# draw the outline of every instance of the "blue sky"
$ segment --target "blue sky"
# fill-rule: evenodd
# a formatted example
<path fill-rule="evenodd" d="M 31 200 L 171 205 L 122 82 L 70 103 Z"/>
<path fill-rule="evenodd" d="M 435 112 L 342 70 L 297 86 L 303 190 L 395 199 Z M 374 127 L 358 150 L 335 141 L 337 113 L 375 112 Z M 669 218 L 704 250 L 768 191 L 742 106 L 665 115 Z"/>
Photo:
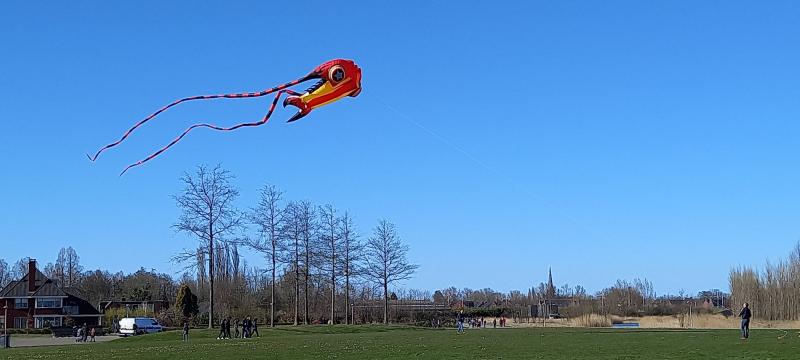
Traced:
<path fill-rule="evenodd" d="M 176 273 L 169 256 L 196 243 L 169 228 L 179 213 L 170 197 L 180 190 L 179 176 L 199 164 L 221 164 L 236 175 L 242 209 L 255 205 L 258 188 L 269 182 L 283 189 L 288 197 L 332 204 L 355 215 L 361 233 L 367 235 L 380 217 L 394 221 L 421 270 L 405 287 L 434 289 L 448 286 L 523 290 L 544 280 L 549 266 L 557 283 L 580 284 L 594 292 L 620 278 L 648 277 L 660 293 L 727 287 L 727 273 L 733 265 L 758 265 L 785 256 L 800 237 L 800 193 L 798 101 L 800 94 L 800 7 L 792 2 L 674 1 L 655 4 L 638 1 L 439 2 L 420 1 L 347 3 L 313 2 L 210 4 L 149 2 L 10 3 L 0 13 L 0 150 L 3 154 L 0 217 L 2 257 L 10 262 L 27 255 L 51 262 L 61 246 L 73 245 L 87 268 L 133 271 L 141 266 Z M 323 108 L 293 124 L 284 123 L 293 110 L 279 110 L 268 125 L 225 134 L 199 129 L 157 159 L 120 177 L 118 171 L 170 141 L 187 125 L 200 121 L 232 124 L 261 118 L 270 99 L 210 101 L 184 104 L 160 116 L 92 164 L 83 155 L 119 137 L 131 124 L 174 99 L 190 95 L 260 90 L 301 76 L 323 61 L 339 57 L 355 59 L 363 70 L 363 93 Z"/>

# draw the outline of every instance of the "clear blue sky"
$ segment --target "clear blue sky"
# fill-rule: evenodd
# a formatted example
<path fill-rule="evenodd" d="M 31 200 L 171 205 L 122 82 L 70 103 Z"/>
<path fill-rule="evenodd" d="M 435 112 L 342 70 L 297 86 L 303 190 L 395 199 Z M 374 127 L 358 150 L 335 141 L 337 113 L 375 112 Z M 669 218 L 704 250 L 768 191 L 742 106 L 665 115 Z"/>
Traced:
<path fill-rule="evenodd" d="M 195 242 L 169 228 L 179 214 L 170 196 L 180 190 L 179 176 L 199 164 L 221 164 L 236 175 L 243 209 L 256 203 L 257 188 L 268 182 L 281 187 L 289 198 L 333 204 L 354 214 L 363 235 L 382 217 L 395 222 L 421 271 L 404 286 L 433 289 L 448 286 L 523 290 L 544 280 L 549 266 L 557 283 L 581 284 L 593 292 L 620 278 L 648 277 L 660 293 L 727 287 L 727 273 L 732 266 L 762 263 L 785 256 L 800 237 L 799 103 L 800 95 L 800 8 L 796 2 L 676 1 L 658 3 L 627 1 L 451 2 L 410 1 L 351 4 L 344 2 L 252 2 L 216 6 L 194 2 L 4 3 L 0 18 L 0 145 L 3 160 L 0 181 L 0 257 L 12 262 L 27 255 L 51 262 L 61 246 L 73 245 L 87 268 L 132 271 L 141 266 L 174 273 L 180 269 L 167 260 L 180 249 L 195 247 Z M 83 155 L 119 137 L 131 124 L 173 99 L 196 94 L 260 90 L 296 78 L 328 58 L 354 58 L 364 71 L 362 95 L 330 105 L 295 123 L 282 122 L 294 111 L 282 108 L 268 125 L 225 134 L 199 129 L 159 158 L 118 178 L 119 170 L 168 142 L 189 124 L 200 121 L 230 124 L 261 118 L 270 99 L 209 101 L 182 105 L 162 115 L 92 164 Z"/>

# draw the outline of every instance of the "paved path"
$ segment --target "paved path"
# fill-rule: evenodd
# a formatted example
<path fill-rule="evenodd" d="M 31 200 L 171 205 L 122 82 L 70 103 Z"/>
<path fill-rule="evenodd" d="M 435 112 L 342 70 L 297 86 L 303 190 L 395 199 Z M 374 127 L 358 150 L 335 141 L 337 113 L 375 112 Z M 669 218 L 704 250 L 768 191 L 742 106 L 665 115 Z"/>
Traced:
<path fill-rule="evenodd" d="M 92 344 L 91 342 L 83 343 L 76 342 L 74 337 L 68 337 L 54 338 L 50 336 L 41 336 L 19 335 L 11 335 L 11 347 L 31 347 L 42 346 L 65 345 L 88 345 Z M 119 336 L 96 336 L 96 342 L 104 342 L 119 339 Z"/>

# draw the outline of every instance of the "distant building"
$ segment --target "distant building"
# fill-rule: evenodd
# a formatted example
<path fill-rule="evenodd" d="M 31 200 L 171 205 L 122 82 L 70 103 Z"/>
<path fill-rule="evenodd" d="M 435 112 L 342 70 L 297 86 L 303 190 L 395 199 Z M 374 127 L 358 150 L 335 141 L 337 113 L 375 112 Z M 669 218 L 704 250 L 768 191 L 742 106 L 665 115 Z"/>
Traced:
<path fill-rule="evenodd" d="M 101 315 L 97 309 L 81 297 L 77 289 L 67 288 L 61 288 L 55 281 L 48 278 L 36 268 L 36 260 L 30 258 L 28 266 L 28 272 L 22 279 L 10 282 L 7 286 L 0 291 L 0 308 L 7 307 L 7 313 L 0 313 L 0 327 L 7 323 L 9 328 L 17 329 L 55 327 L 66 326 L 69 318 L 73 321 L 75 325 L 101 325 Z"/>

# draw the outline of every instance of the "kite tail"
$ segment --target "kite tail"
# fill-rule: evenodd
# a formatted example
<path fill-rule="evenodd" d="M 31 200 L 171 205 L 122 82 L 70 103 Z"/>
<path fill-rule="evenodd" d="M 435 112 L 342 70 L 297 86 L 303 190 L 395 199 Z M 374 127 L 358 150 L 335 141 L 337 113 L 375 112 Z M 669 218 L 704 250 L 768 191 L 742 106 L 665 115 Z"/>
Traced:
<path fill-rule="evenodd" d="M 202 100 L 222 98 L 248 98 L 264 96 L 287 88 L 298 84 L 309 79 L 309 75 L 269 89 L 257 92 L 208 95 L 204 95 L 188 97 L 177 100 L 163 107 L 137 123 L 127 131 L 123 135 L 120 139 L 103 147 L 96 152 L 94 156 L 86 155 L 91 161 L 95 161 L 102 152 L 119 144 L 125 140 L 134 130 L 166 110 L 183 102 L 195 100 Z"/>
<path fill-rule="evenodd" d="M 222 127 L 204 123 L 191 125 L 182 133 L 168 144 L 145 158 L 126 167 L 120 174 L 121 176 L 131 168 L 137 166 L 141 165 L 159 155 L 171 147 L 178 142 L 191 131 L 196 128 L 203 127 L 221 131 L 231 131 L 243 127 L 251 127 L 265 124 L 270 118 L 276 107 L 281 95 L 285 93 L 297 96 L 301 94 L 288 89 L 279 89 L 271 104 L 270 108 L 263 118 L 259 121 L 239 124 L 229 127 Z"/>

